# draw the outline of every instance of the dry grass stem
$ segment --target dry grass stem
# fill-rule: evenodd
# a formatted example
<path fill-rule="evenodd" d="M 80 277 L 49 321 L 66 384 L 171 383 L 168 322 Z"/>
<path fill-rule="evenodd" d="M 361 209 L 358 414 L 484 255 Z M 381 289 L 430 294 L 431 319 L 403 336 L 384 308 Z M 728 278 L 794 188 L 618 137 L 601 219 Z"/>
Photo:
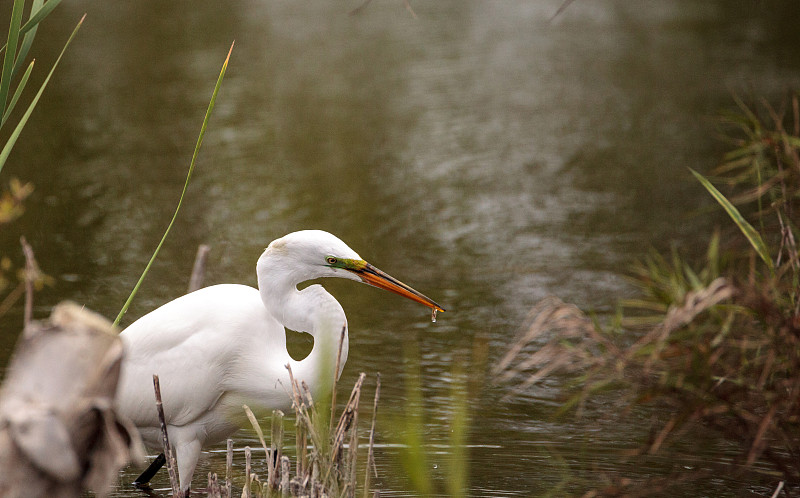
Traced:
<path fill-rule="evenodd" d="M 253 481 L 252 476 L 253 474 L 251 470 L 251 460 L 252 456 L 250 447 L 246 446 L 244 450 L 245 454 L 245 470 L 246 482 L 243 491 L 243 498 L 251 498 L 251 485 Z"/>
<path fill-rule="evenodd" d="M 599 336 L 591 322 L 576 306 L 564 303 L 556 297 L 548 297 L 536 304 L 530 312 L 523 327 L 509 350 L 491 371 L 497 381 L 514 384 L 514 394 L 524 390 L 543 379 L 558 372 L 570 372 L 592 367 L 605 361 L 602 356 L 595 355 L 592 350 Z M 600 338 L 599 343 L 607 349 L 617 351 L 615 347 L 608 347 L 606 339 Z"/>
<path fill-rule="evenodd" d="M 208 475 L 207 498 L 222 498 L 222 488 L 219 483 L 216 474 L 209 472 Z"/>
<path fill-rule="evenodd" d="M 211 248 L 205 244 L 198 245 L 198 247 L 188 287 L 187 293 L 190 293 L 203 287 L 208 256 Z"/>
<path fill-rule="evenodd" d="M 369 438 L 368 455 L 366 465 L 364 485 L 364 498 L 368 498 L 369 492 L 371 474 L 370 470 L 374 470 L 377 479 L 377 470 L 375 466 L 374 455 L 374 442 L 378 405 L 380 394 L 381 381 L 380 380 L 380 374 L 377 374 L 376 383 L 376 387 L 373 405 L 373 411 Z"/>
<path fill-rule="evenodd" d="M 711 237 L 704 266 L 698 271 L 674 251 L 671 258 L 655 253 L 634 267 L 631 280 L 643 296 L 623 303 L 624 308 L 605 325 L 590 321 L 578 308 L 547 297 L 533 307 L 518 337 L 492 372 L 495 380 L 512 385 L 512 394 L 533 388 L 544 379 L 556 379 L 566 384 L 563 410 L 583 410 L 586 399 L 610 388 L 631 406 L 647 404 L 657 413 L 648 442 L 627 456 L 637 456 L 666 451 L 671 443 L 698 433 L 713 434 L 740 445 L 739 457 L 724 470 L 733 473 L 743 469 L 773 472 L 788 484 L 800 482 L 800 256 L 797 243 L 800 220 L 800 109 L 797 94 L 792 95 L 790 105 L 776 108 L 762 101 L 755 110 L 737 99 L 740 111 L 728 120 L 732 148 L 716 172 L 715 183 L 726 183 L 732 191 L 727 196 L 699 174 L 695 176 L 728 215 L 730 243 L 724 247 L 717 232 Z M 604 490 L 594 490 L 588 495 L 644 496 L 656 490 L 662 492 L 669 485 L 713 476 L 708 470 L 640 481 L 616 479 Z"/>
<path fill-rule="evenodd" d="M 268 473 L 268 487 L 271 489 L 277 489 L 278 485 L 281 459 L 282 459 L 281 450 L 283 442 L 283 423 L 284 413 L 280 410 L 275 410 L 272 415 L 271 438 L 271 443 L 270 450 L 267 455 Z"/>
<path fill-rule="evenodd" d="M 28 243 L 24 235 L 20 240 L 25 258 L 26 263 L 25 278 L 25 297 L 24 320 L 24 326 L 28 326 L 32 318 L 33 303 L 34 283 L 39 277 L 40 272 L 36 263 L 34 253 L 32 248 Z"/>
<path fill-rule="evenodd" d="M 307 385 L 294 377 L 291 366 L 287 365 L 291 390 L 292 407 L 295 413 L 297 471 L 295 476 L 291 475 L 292 466 L 289 457 L 282 454 L 284 414 L 278 410 L 273 412 L 269 446 L 265 441 L 261 430 L 251 410 L 245 406 L 244 409 L 266 451 L 267 480 L 263 482 L 251 468 L 249 447 L 245 449 L 247 479 L 243 496 L 265 497 L 279 491 L 282 496 L 307 497 L 354 496 L 357 488 L 356 477 L 358 449 L 358 407 L 362 387 L 366 375 L 361 373 L 333 432 L 326 424 L 320 425 L 320 417 L 328 415 L 319 412 Z M 374 459 L 371 444 L 369 460 Z M 378 385 L 374 410 L 377 410 Z M 368 461 L 367 468 L 369 472 L 370 465 Z"/>
<path fill-rule="evenodd" d="M 163 450 L 166 458 L 166 465 L 174 497 L 181 498 L 183 494 L 179 484 L 179 478 L 176 460 L 169 440 L 163 407 L 161 393 L 160 384 L 158 375 L 153 374 L 153 380 L 157 411 L 161 429 Z"/>
<path fill-rule="evenodd" d="M 233 443 L 232 439 L 227 439 L 226 464 L 226 475 L 225 490 L 226 498 L 232 498 L 232 476 L 233 454 Z"/>
<path fill-rule="evenodd" d="M 329 427 L 332 429 L 333 427 L 336 408 L 336 399 L 338 379 L 340 373 L 342 349 L 347 329 L 346 323 L 341 330 L 338 345 L 336 360 L 335 371 L 331 393 L 331 414 Z"/>

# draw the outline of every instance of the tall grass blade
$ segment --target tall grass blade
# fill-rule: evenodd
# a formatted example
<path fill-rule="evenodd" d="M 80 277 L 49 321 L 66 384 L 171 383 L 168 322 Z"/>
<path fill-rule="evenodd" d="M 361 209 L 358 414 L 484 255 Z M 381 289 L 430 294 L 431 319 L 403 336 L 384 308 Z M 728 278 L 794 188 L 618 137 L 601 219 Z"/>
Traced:
<path fill-rule="evenodd" d="M 193 153 L 185 183 L 176 208 L 172 218 L 154 252 L 136 284 L 113 323 L 116 327 L 124 315 L 127 311 L 143 281 L 161 249 L 176 219 L 182 205 L 196 162 L 199 152 L 216 99 L 224 77 L 234 44 L 232 43 L 227 56 L 223 64 L 204 118 L 197 142 Z"/>
<path fill-rule="evenodd" d="M 26 71 L 23 75 L 8 106 L 7 107 L 0 121 L 0 129 L 3 126 L 13 111 L 26 85 L 30 75 L 34 66 L 35 61 L 31 61 Z"/>
<path fill-rule="evenodd" d="M 48 83 L 66 50 L 80 28 L 85 18 L 85 14 L 78 23 L 70 36 L 37 93 L 29 105 L 25 113 L 22 117 L 0 153 L 0 171 L 1 171 L 12 149 L 44 91 Z"/>
<path fill-rule="evenodd" d="M 769 254 L 769 252 L 761 236 L 745 218 L 741 214 L 735 206 L 704 177 L 693 169 L 689 168 L 692 173 L 717 201 L 734 221 L 750 243 L 751 245 L 770 270 L 770 272 L 774 272 L 774 266 Z"/>
<path fill-rule="evenodd" d="M 264 438 L 263 433 L 255 415 L 246 403 L 243 408 L 247 416 L 259 439 L 268 459 L 269 456 L 269 450 Z"/>
<path fill-rule="evenodd" d="M 21 25 L 24 8 L 24 0 L 15 0 L 12 7 L 11 19 L 6 46 L 6 52 L 4 56 L 2 72 L 0 75 L 0 108 L 5 109 L 10 86 L 10 82 L 15 62 L 20 29 Z"/>
<path fill-rule="evenodd" d="M 22 67 L 33 43 L 38 26 L 38 23 L 28 32 L 24 34 L 23 40 L 18 53 L 15 64 L 12 71 L 11 78 L 13 79 Z M 34 0 L 31 7 L 31 12 L 36 12 L 41 9 L 44 0 Z M 22 35 L 21 30 L 20 33 Z"/>
<path fill-rule="evenodd" d="M 32 14 L 28 21 L 20 28 L 20 35 L 23 35 L 34 28 L 60 4 L 62 0 L 49 0 L 37 10 L 32 9 Z"/>
<path fill-rule="evenodd" d="M 60 4 L 62 0 L 50 0 L 37 9 L 36 4 L 33 5 L 31 10 L 32 14 L 26 23 L 24 23 L 19 30 L 19 36 L 26 35 L 28 32 L 37 27 L 40 22 L 45 18 Z M 7 47 L 5 44 L 0 49 L 0 54 L 4 53 Z"/>

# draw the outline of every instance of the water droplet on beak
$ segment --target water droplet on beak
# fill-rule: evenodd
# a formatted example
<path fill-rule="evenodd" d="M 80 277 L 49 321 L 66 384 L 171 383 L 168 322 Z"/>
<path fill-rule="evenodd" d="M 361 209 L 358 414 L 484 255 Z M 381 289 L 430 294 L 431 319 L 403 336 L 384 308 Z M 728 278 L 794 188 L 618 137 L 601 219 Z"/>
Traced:
<path fill-rule="evenodd" d="M 436 321 L 437 310 L 436 308 L 432 308 L 431 319 L 434 324 Z"/>

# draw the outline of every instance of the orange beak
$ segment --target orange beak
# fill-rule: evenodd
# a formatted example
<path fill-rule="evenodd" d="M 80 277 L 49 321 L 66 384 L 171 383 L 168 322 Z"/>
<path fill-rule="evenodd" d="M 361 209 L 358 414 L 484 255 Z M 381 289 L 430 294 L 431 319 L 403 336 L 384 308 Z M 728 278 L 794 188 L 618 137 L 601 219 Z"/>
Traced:
<path fill-rule="evenodd" d="M 444 312 L 445 310 L 435 302 L 426 296 L 368 263 L 363 268 L 356 270 L 349 270 L 355 273 L 361 278 L 363 282 L 378 288 L 385 289 L 429 307 L 434 310 Z"/>

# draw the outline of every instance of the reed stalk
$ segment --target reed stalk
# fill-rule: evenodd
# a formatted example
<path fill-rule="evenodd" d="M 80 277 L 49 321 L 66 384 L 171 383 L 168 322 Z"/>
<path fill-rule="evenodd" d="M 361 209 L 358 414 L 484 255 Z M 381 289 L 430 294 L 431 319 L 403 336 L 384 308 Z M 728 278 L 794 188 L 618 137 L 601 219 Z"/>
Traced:
<path fill-rule="evenodd" d="M 170 221 L 160 241 L 142 273 L 119 313 L 114 321 L 114 325 L 117 326 L 128 309 L 163 245 L 177 218 L 190 182 L 211 115 L 230 59 L 234 44 L 232 43 L 226 58 L 223 64 L 216 83 L 207 109 L 204 118 L 191 160 L 188 172 L 176 208 Z"/>
<path fill-rule="evenodd" d="M 25 24 L 21 25 L 24 8 L 24 0 L 15 0 L 12 6 L 12 14 L 7 41 L 4 48 L 3 66 L 0 70 L 0 114 L 3 118 L 0 122 L 0 127 L 6 123 L 27 85 L 29 77 L 33 68 L 33 61 L 29 64 L 28 68 L 18 83 L 10 102 L 8 96 L 12 86 L 12 81 L 25 59 L 32 44 L 38 25 L 52 10 L 61 0 L 51 0 L 44 4 L 38 0 L 33 3 L 31 17 Z M 0 151 L 0 172 L 2 170 L 23 129 L 27 123 L 64 54 L 80 28 L 86 16 L 84 15 L 75 27 L 43 82 Z M 21 45 L 18 44 L 20 36 L 24 37 Z"/>
<path fill-rule="evenodd" d="M 222 488 L 219 483 L 216 474 L 209 472 L 208 475 L 207 498 L 222 498 Z"/>
<path fill-rule="evenodd" d="M 376 388 L 374 397 L 372 418 L 369 436 L 368 454 L 363 488 L 364 494 L 363 493 L 364 498 L 368 498 L 369 494 L 370 482 L 371 475 L 370 470 L 375 471 L 377 479 L 377 469 L 375 468 L 374 453 L 374 445 L 375 431 L 377 418 L 378 404 L 380 396 L 380 390 L 381 384 L 379 372 L 376 377 Z"/>
<path fill-rule="evenodd" d="M 233 443 L 232 439 L 227 439 L 226 464 L 226 469 L 225 492 L 226 498 L 232 498 L 232 477 L 233 455 Z"/>
<path fill-rule="evenodd" d="M 181 498 L 183 495 L 179 483 L 179 478 L 177 465 L 173 451 L 169 440 L 166 421 L 163 408 L 159 378 L 158 375 L 153 374 L 153 380 L 157 411 L 161 429 L 163 449 L 166 460 L 166 464 L 171 485 L 174 497 Z"/>
<path fill-rule="evenodd" d="M 198 248 L 192 270 L 190 280 L 188 286 L 187 293 L 190 293 L 203 287 L 204 283 L 206 266 L 209 252 L 210 252 L 210 247 L 205 244 L 200 244 Z"/>
<path fill-rule="evenodd" d="M 277 492 L 284 496 L 354 497 L 358 488 L 356 474 L 359 442 L 358 427 L 360 398 L 366 376 L 363 372 L 357 380 L 333 430 L 328 430 L 327 421 L 320 425 L 319 420 L 328 414 L 319 410 L 306 384 L 294 378 L 290 365 L 286 365 L 290 380 L 292 406 L 295 413 L 295 421 L 297 448 L 296 458 L 298 463 L 295 476 L 291 475 L 292 466 L 289 457 L 283 454 L 283 414 L 279 409 L 273 412 L 269 445 L 264 439 L 263 432 L 251 410 L 245 405 L 244 409 L 266 453 L 267 480 L 263 482 L 247 463 L 245 471 L 248 475 L 243 496 L 265 497 Z M 374 471 L 374 455 L 373 451 L 375 424 L 380 387 L 379 380 L 374 402 L 367 471 Z M 368 487 L 369 479 L 365 479 L 365 496 L 369 495 Z"/>
<path fill-rule="evenodd" d="M 274 410 L 272 418 L 271 441 L 270 450 L 267 461 L 268 467 L 268 485 L 270 489 L 277 489 L 279 483 L 280 461 L 282 457 L 283 429 L 283 423 L 284 413 L 280 410 Z"/>
<path fill-rule="evenodd" d="M 280 486 L 279 486 L 282 496 L 288 496 L 290 491 L 290 477 L 291 465 L 290 460 L 288 456 L 282 456 L 280 460 Z"/>
<path fill-rule="evenodd" d="M 251 448 L 247 445 L 244 450 L 245 450 L 245 471 L 246 477 L 245 484 L 243 492 L 243 498 L 251 498 L 251 485 L 252 481 L 251 458 Z"/>

